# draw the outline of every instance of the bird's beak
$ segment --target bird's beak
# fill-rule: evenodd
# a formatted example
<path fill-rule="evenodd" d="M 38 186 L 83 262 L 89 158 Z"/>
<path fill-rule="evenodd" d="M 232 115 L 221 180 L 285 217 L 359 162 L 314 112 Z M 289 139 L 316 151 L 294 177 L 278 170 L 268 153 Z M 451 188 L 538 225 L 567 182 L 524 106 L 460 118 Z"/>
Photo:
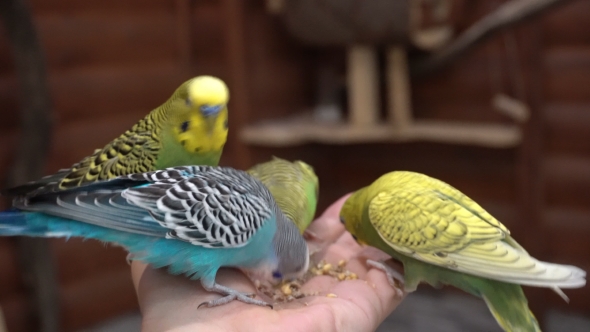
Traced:
<path fill-rule="evenodd" d="M 207 132 L 210 137 L 213 133 L 215 126 L 216 121 L 218 116 L 217 114 L 213 115 L 210 115 L 206 117 Z"/>

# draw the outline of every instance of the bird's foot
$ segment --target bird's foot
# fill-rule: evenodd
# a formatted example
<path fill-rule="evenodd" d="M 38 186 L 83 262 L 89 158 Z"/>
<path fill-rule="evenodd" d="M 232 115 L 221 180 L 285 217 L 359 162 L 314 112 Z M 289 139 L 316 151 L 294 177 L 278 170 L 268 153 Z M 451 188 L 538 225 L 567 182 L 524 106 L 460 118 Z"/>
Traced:
<path fill-rule="evenodd" d="M 126 261 L 128 265 L 131 265 L 133 261 L 133 255 L 130 253 L 128 253 L 126 257 Z"/>
<path fill-rule="evenodd" d="M 316 240 L 320 240 L 320 239 L 315 232 L 312 231 L 307 229 L 307 230 L 304 231 L 303 236 L 306 240 L 311 241 Z"/>
<path fill-rule="evenodd" d="M 326 245 L 323 241 L 317 234 L 312 231 L 308 230 L 305 230 L 303 234 L 304 239 L 306 240 L 308 244 L 309 252 L 310 256 L 315 254 L 316 253 L 321 251 Z"/>
<path fill-rule="evenodd" d="M 403 289 L 405 280 L 403 275 L 398 272 L 384 263 L 385 262 L 380 262 L 372 260 L 367 260 L 366 263 L 369 266 L 380 270 L 385 273 L 389 283 L 394 289 L 398 297 L 403 297 Z M 395 284 L 397 280 L 397 285 Z"/>
<path fill-rule="evenodd" d="M 269 306 L 272 310 L 273 306 L 266 302 L 259 300 L 254 299 L 255 294 L 243 293 L 225 286 L 220 285 L 216 283 L 211 284 L 213 285 L 208 285 L 202 284 L 206 291 L 215 292 L 226 296 L 221 298 L 201 303 L 198 307 L 199 308 L 203 306 L 209 308 L 218 306 L 226 304 L 232 301 L 237 300 L 248 304 L 252 304 L 260 306 Z"/>

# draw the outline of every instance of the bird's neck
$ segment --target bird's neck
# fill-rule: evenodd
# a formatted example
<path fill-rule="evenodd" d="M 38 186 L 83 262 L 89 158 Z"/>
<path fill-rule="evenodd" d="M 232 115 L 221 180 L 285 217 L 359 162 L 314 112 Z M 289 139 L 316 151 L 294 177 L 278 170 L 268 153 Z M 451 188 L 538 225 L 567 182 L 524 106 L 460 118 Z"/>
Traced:
<path fill-rule="evenodd" d="M 200 165 L 217 166 L 221 155 L 221 151 L 215 151 L 203 153 L 191 153 L 188 151 L 175 139 L 170 131 L 164 129 L 161 133 L 161 142 L 162 146 L 161 151 L 156 162 L 156 169 L 162 169 L 170 167 L 193 165 Z"/>

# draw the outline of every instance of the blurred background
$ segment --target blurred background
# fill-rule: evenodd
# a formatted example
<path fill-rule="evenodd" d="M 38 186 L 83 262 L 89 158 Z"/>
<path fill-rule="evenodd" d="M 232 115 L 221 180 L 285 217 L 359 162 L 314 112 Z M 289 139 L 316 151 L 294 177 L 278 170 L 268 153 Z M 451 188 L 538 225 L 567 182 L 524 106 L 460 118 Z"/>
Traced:
<path fill-rule="evenodd" d="M 0 35 L 0 168 L 3 187 L 30 174 L 48 174 L 70 165 L 113 139 L 162 102 L 186 79 L 202 74 L 217 75 L 227 82 L 231 90 L 229 136 L 221 164 L 244 169 L 275 156 L 304 160 L 313 166 L 320 177 L 320 211 L 341 196 L 375 180 L 379 175 L 394 170 L 413 170 L 444 180 L 473 198 L 506 225 L 517 240 L 536 258 L 590 269 L 590 37 L 590 1 L 509 0 L 385 0 L 381 1 L 273 0 L 4 0 L 1 6 L 3 26 Z M 139 331 L 136 301 L 124 250 L 74 239 L 29 244 L 13 238 L 0 238 L 0 308 L 7 331 Z M 407 299 L 381 329 L 401 331 L 500 331 L 482 302 L 449 288 L 437 292 L 425 285 Z M 565 290 L 571 300 L 569 305 L 549 290 L 525 288 L 532 309 L 548 331 L 590 331 L 590 289 Z"/>

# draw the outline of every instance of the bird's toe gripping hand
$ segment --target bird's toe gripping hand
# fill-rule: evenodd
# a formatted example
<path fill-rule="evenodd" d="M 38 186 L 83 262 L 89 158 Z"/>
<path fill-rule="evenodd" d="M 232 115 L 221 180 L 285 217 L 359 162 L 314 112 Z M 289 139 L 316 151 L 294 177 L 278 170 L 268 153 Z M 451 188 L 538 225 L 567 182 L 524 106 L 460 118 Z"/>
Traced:
<path fill-rule="evenodd" d="M 266 302 L 259 300 L 254 299 L 255 294 L 243 293 L 228 287 L 223 286 L 218 284 L 214 282 L 211 284 L 202 282 L 203 287 L 210 292 L 215 292 L 224 295 L 224 297 L 214 300 L 204 302 L 199 305 L 198 308 L 203 307 L 214 307 L 226 304 L 234 300 L 237 300 L 248 304 L 252 304 L 260 306 L 269 306 L 272 310 L 273 306 Z"/>
<path fill-rule="evenodd" d="M 389 284 L 394 288 L 398 297 L 402 298 L 404 293 L 403 290 L 405 280 L 404 276 L 383 262 L 379 261 L 371 260 L 370 259 L 365 262 L 370 267 L 378 269 L 382 271 L 386 274 Z M 397 285 L 396 283 L 397 280 Z"/>

